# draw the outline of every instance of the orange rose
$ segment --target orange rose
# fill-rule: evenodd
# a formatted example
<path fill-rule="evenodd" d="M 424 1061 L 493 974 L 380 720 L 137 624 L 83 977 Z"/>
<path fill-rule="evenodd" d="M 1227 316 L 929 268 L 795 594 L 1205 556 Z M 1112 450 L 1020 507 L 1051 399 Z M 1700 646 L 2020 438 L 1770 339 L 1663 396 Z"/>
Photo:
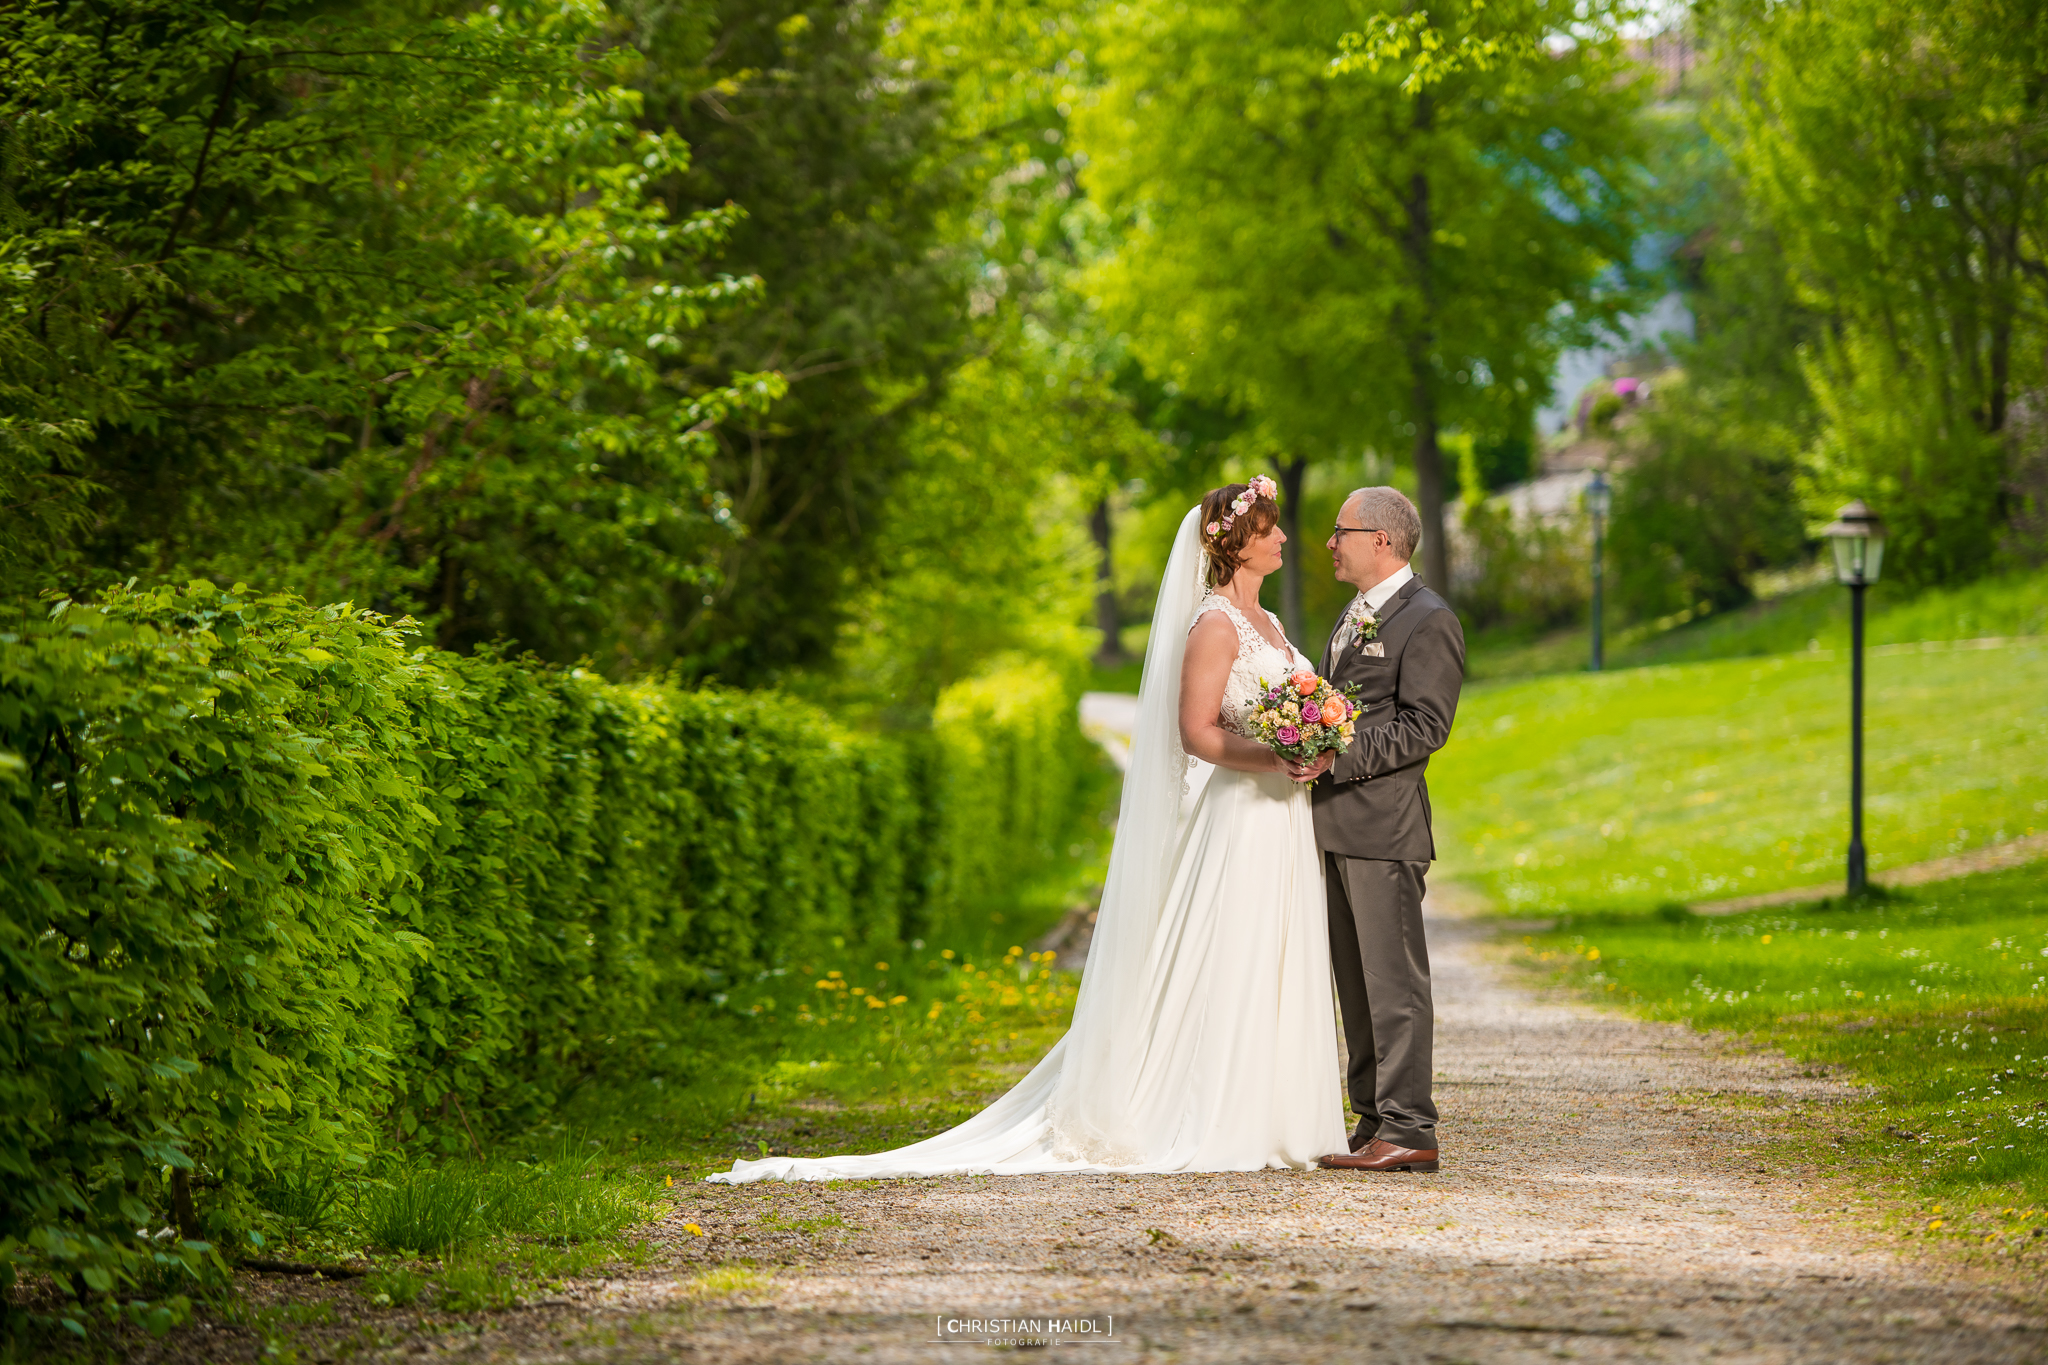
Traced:
<path fill-rule="evenodd" d="M 1321 710 L 1321 717 L 1325 724 L 1335 725 L 1341 723 L 1348 715 L 1348 708 L 1343 698 L 1334 698 L 1324 704 Z"/>
<path fill-rule="evenodd" d="M 1300 695 L 1307 696 L 1313 693 L 1316 689 L 1320 680 L 1313 672 L 1304 670 L 1293 675 L 1290 680 L 1291 684 Z"/>

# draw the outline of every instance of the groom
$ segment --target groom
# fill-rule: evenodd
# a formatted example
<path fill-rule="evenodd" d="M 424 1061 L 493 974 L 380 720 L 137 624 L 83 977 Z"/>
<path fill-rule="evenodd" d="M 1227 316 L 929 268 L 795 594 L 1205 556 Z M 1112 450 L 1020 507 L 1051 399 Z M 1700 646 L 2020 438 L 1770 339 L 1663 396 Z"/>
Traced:
<path fill-rule="evenodd" d="M 1347 1153 L 1324 1156 L 1323 1167 L 1379 1171 L 1438 1170 L 1437 1111 L 1431 1098 L 1433 1010 L 1421 904 L 1434 848 L 1424 773 L 1430 756 L 1448 739 L 1464 673 L 1465 648 L 1460 622 L 1443 598 L 1416 577 L 1409 565 L 1421 536 L 1420 516 L 1406 496 L 1389 486 L 1356 490 L 1342 506 L 1329 545 L 1337 579 L 1359 589 L 1322 656 L 1321 674 L 1338 687 L 1358 683 L 1356 738 L 1342 755 L 1325 755 L 1301 773 L 1326 771 L 1312 792 L 1316 842 L 1324 854 L 1332 960 L 1349 1053 L 1347 1086 L 1359 1123 Z"/>

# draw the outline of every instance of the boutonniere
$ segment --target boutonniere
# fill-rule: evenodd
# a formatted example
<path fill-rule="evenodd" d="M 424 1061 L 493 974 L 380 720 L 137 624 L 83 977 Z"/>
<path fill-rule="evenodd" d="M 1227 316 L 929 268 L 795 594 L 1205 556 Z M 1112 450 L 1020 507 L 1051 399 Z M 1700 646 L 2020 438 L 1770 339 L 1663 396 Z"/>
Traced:
<path fill-rule="evenodd" d="M 1379 622 L 1375 612 L 1360 599 L 1347 614 L 1348 627 L 1355 632 L 1353 643 L 1361 646 L 1376 639 L 1379 631 Z"/>

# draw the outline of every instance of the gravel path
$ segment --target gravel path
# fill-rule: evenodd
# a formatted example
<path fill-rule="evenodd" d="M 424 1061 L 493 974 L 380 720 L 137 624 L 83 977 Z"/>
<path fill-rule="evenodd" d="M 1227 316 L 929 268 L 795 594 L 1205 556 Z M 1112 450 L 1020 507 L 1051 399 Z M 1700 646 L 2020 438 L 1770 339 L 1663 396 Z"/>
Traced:
<path fill-rule="evenodd" d="M 1868 1362 L 2026 1361 L 2048 1356 L 2048 1318 L 2012 1290 L 1956 1270 L 1906 1262 L 1838 1218 L 1850 1201 L 1841 1180 L 1765 1169 L 1749 1151 L 1764 1124 L 1797 1121 L 1850 1091 L 1774 1055 L 1746 1055 L 1683 1031 L 1534 996 L 1512 983 L 1478 924 L 1434 919 L 1445 1170 L 1432 1177 L 1327 1172 L 1128 1177 L 1025 1177 L 690 1189 L 659 1233 L 668 1263 L 526 1315 L 524 1326 L 471 1339 L 460 1354 L 519 1360 L 956 1360 L 989 1347 L 931 1344 L 935 1314 L 983 1318 L 1114 1313 L 1117 1344 L 1051 1346 L 1049 1356 L 1093 1361 L 1150 1354 L 1187 1362 L 1653 1360 Z"/>

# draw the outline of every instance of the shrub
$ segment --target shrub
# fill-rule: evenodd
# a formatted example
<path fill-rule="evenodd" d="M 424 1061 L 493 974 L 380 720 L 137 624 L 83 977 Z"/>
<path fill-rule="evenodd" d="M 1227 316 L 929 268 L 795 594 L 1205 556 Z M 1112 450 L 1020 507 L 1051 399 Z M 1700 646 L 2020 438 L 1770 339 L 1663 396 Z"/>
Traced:
<path fill-rule="evenodd" d="M 158 1226 L 167 1203 L 191 1257 L 202 1237 L 246 1223 L 252 1178 L 302 1158 L 352 1155 L 393 1082 L 392 1036 L 409 962 L 426 942 L 379 912 L 411 871 L 407 831 L 420 821 L 394 757 L 403 714 L 394 694 L 410 665 L 392 628 L 342 611 L 314 612 L 282 599 L 242 600 L 226 611 L 198 596 L 124 600 L 115 611 L 64 609 L 49 626 L 0 637 L 0 747 L 7 799 L 0 806 L 0 984 L 0 1111 L 0 1260 L 25 1244 L 93 1292 L 145 1275 L 164 1253 L 136 1230 Z M 167 631 L 151 618 L 178 611 L 189 626 Z"/>
<path fill-rule="evenodd" d="M 1617 604 L 1635 618 L 1652 618 L 1708 604 L 1724 610 L 1751 600 L 1750 577 L 1755 571 L 1796 560 L 1805 546 L 1803 513 L 1794 488 L 1798 439 L 1791 429 L 1757 413 L 1739 386 L 1704 387 L 1673 377 L 1660 381 L 1654 401 L 1640 410 L 1629 436 L 1629 466 L 1618 476 L 1607 556 Z"/>
<path fill-rule="evenodd" d="M 1476 439 L 1473 445 L 1473 464 L 1480 486 L 1489 491 L 1495 491 L 1530 479 L 1537 470 L 1536 443 L 1532 426 L 1524 425 L 1502 433 Z"/>
<path fill-rule="evenodd" d="M 464 1148 L 478 1132 L 537 1120 L 580 1080 L 622 1063 L 682 1002 L 767 970 L 821 937 L 873 945 L 1024 875 L 1065 816 L 1075 776 L 1070 684 L 1054 670 L 1023 664 L 948 692 L 927 739 L 848 733 L 818 709 L 778 694 L 607 683 L 581 672 L 421 648 L 403 621 L 199 584 L 69 604 L 0 636 L 0 1163 L 0 1266 L 25 1248 L 100 1295 L 247 1233 L 262 1201 L 290 1220 L 315 1222 L 324 1173 L 361 1166 L 393 1145 Z M 547 1228 L 567 1237 L 601 1214 L 554 1201 Z M 169 1213 L 184 1241 L 140 1237 Z"/>
<path fill-rule="evenodd" d="M 982 676 L 956 683 L 941 693 L 933 719 L 930 807 L 937 819 L 932 838 L 932 909 L 936 914 L 999 895 L 1053 853 L 1070 812 L 1070 796 L 1085 743 L 1071 717 L 1072 682 L 1044 661 L 1013 661 Z"/>
<path fill-rule="evenodd" d="M 1534 516 L 1518 516 L 1505 500 L 1473 498 L 1468 492 L 1466 508 L 1458 526 L 1453 563 L 1454 599 L 1469 628 L 1506 623 L 1549 626 L 1579 615 L 1589 597 L 1589 536 L 1582 518 L 1558 522 Z"/>
<path fill-rule="evenodd" d="M 1586 424 L 1588 431 L 1593 434 L 1603 436 L 1612 434 L 1616 420 L 1624 411 L 1624 401 L 1620 395 L 1610 390 L 1602 393 L 1595 399 L 1588 410 Z"/>
<path fill-rule="evenodd" d="M 1901 357 L 1891 342 L 1852 329 L 1840 338 L 1825 338 L 1807 368 L 1808 378 L 1828 425 L 1810 451 L 1807 471 L 1815 513 L 1826 512 L 1852 497 L 1862 497 L 1884 518 L 1891 542 L 1884 575 L 1917 588 L 1977 578 L 1995 567 L 1999 528 L 2015 508 L 2004 486 L 2009 450 L 1998 434 L 1984 432 L 1974 414 L 1964 410 L 1938 357 Z"/>

